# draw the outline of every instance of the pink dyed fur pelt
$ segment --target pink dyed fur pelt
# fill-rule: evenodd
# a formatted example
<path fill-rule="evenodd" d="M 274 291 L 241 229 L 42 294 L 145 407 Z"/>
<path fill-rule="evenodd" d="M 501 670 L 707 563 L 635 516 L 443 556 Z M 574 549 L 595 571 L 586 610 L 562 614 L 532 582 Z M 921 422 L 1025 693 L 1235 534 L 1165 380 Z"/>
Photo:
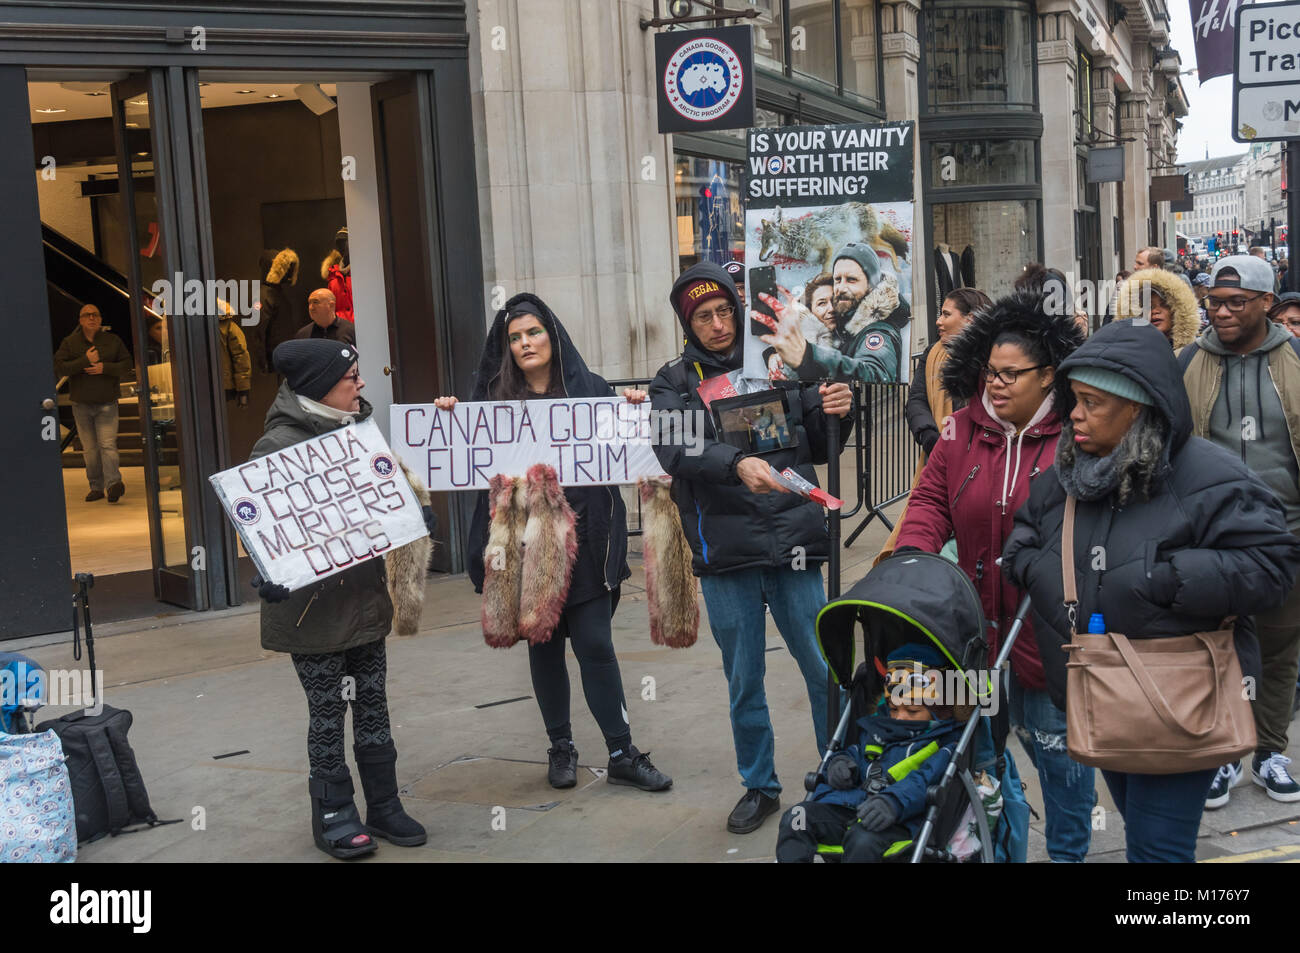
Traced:
<path fill-rule="evenodd" d="M 520 595 L 522 580 L 522 548 L 526 523 L 525 492 L 523 479 L 500 475 L 491 477 L 489 492 L 490 516 L 488 539 L 484 554 L 484 578 L 481 623 L 486 644 L 495 648 L 508 648 L 519 640 Z"/>
<path fill-rule="evenodd" d="M 652 643 L 679 649 L 694 645 L 698 635 L 699 617 L 696 580 L 691 568 L 692 553 L 681 526 L 679 513 L 670 493 L 671 479 L 666 477 L 641 478 L 637 483 L 641 501 L 643 555 Z"/>
<path fill-rule="evenodd" d="M 541 644 L 549 640 L 558 623 L 568 595 L 578 546 L 575 516 L 565 497 L 554 469 L 544 464 L 536 464 L 529 468 L 526 478 L 527 520 L 523 535 L 524 546 L 518 634 L 533 644 Z"/>

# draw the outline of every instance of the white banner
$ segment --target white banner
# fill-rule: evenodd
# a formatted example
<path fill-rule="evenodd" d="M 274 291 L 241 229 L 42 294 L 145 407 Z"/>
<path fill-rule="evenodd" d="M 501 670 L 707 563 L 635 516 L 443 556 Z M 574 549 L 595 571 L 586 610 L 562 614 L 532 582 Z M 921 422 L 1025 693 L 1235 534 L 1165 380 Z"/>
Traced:
<path fill-rule="evenodd" d="M 419 503 L 376 424 L 371 419 L 302 442 L 209 477 L 212 484 L 262 578 L 294 591 L 424 536 L 427 532 Z"/>
<path fill-rule="evenodd" d="M 659 476 L 664 472 L 652 449 L 653 421 L 649 401 L 633 405 L 621 397 L 609 397 L 498 402 L 458 402 L 451 411 L 438 410 L 434 404 L 392 405 L 390 425 L 394 451 L 435 491 L 487 489 L 493 475 L 524 476 L 531 465 L 541 462 L 555 468 L 561 486 L 629 484 L 644 476 Z"/>

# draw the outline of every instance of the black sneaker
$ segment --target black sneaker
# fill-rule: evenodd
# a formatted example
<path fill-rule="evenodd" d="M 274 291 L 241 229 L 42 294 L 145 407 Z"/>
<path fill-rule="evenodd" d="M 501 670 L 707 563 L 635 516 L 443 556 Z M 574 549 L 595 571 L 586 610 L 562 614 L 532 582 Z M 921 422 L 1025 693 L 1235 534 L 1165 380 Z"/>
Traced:
<path fill-rule="evenodd" d="M 744 834 L 757 830 L 768 816 L 780 810 L 779 797 L 771 797 L 757 790 L 748 790 L 733 809 L 727 820 L 727 830 L 733 833 Z"/>
<path fill-rule="evenodd" d="M 1261 758 L 1257 753 L 1252 762 L 1252 780 L 1266 789 L 1268 796 L 1273 799 L 1282 802 L 1300 801 L 1300 785 L 1289 774 L 1287 767 L 1292 760 L 1279 752 L 1271 752 L 1267 758 Z"/>
<path fill-rule="evenodd" d="M 104 499 L 105 495 L 103 491 L 99 489 L 91 489 L 85 498 L 85 502 L 92 502 Z"/>
<path fill-rule="evenodd" d="M 1214 810 L 1225 806 L 1229 801 L 1231 788 L 1237 785 L 1245 777 L 1239 761 L 1219 767 L 1206 799 L 1205 808 L 1209 810 Z"/>
<path fill-rule="evenodd" d="M 571 740 L 565 740 L 558 743 L 547 751 L 549 764 L 547 778 L 551 786 L 558 789 L 573 788 L 576 784 L 576 775 L 578 764 L 578 753 Z"/>
<path fill-rule="evenodd" d="M 633 786 L 645 791 L 659 791 L 666 790 L 672 786 L 672 779 L 658 770 L 650 761 L 648 753 L 642 753 L 630 744 L 617 758 L 610 757 L 607 779 L 609 783 Z"/>
<path fill-rule="evenodd" d="M 110 485 L 107 489 L 107 498 L 109 503 L 116 503 L 125 492 L 125 487 L 123 482 L 119 481 Z"/>

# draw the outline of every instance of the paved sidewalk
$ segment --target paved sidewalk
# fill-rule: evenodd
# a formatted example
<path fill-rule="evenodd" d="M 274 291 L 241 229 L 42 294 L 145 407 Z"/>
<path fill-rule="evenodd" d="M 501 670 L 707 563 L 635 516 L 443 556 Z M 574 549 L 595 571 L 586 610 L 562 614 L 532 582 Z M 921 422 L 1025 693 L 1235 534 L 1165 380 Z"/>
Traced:
<path fill-rule="evenodd" d="M 746 837 L 726 833 L 725 816 L 743 792 L 735 766 L 720 656 L 702 619 L 700 641 L 690 649 L 672 650 L 651 645 L 639 554 L 613 625 L 635 743 L 676 780 L 670 792 L 652 794 L 604 783 L 604 743 L 583 701 L 578 667 L 570 654 L 575 739 L 582 767 L 578 788 L 556 792 L 545 783 L 545 736 L 530 684 L 525 649 L 494 650 L 484 646 L 478 622 L 479 600 L 464 576 L 430 579 L 421 630 L 413 637 L 388 639 L 389 696 L 405 804 L 429 830 L 429 844 L 416 849 L 386 845 L 365 861 L 772 861 L 777 819 Z M 327 861 L 311 840 L 306 778 L 306 705 L 288 657 L 260 649 L 256 604 L 238 609 L 98 627 L 96 647 L 109 704 L 134 712 L 132 737 L 156 812 L 185 822 L 99 842 L 82 848 L 82 861 Z M 1247 779 L 1226 809 L 1206 816 L 1201 855 L 1233 859 L 1293 859 L 1300 850 L 1300 805 L 1276 804 Z M 803 774 L 817 763 L 810 712 L 800 675 L 774 626 L 769 626 L 767 688 L 785 807 L 801 799 Z M 864 574 L 886 533 L 877 521 L 845 555 L 845 588 Z M 1123 860 L 1122 824 L 1102 787 L 1107 829 L 1095 833 L 1092 860 Z M 44 636 L 23 649 L 49 668 L 74 668 L 68 641 Z M 1017 746 L 1031 804 L 1042 814 L 1037 779 Z M 1041 817 L 1033 822 L 1030 860 L 1044 860 Z"/>

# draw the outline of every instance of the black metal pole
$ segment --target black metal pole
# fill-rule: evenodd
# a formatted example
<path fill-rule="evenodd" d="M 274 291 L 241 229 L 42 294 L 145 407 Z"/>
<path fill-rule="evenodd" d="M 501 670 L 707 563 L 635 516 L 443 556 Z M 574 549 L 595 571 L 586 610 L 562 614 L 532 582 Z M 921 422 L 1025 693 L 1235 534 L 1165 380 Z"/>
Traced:
<path fill-rule="evenodd" d="M 1288 278 L 1288 287 L 1292 290 L 1300 290 L 1300 137 L 1286 141 L 1287 181 L 1288 190 L 1287 197 L 1288 257 L 1289 261 Z"/>
<path fill-rule="evenodd" d="M 840 596 L 840 515 L 838 510 L 828 510 L 829 545 L 827 567 L 827 602 L 833 601 Z M 827 491 L 832 497 L 840 498 L 840 416 L 829 413 L 826 418 L 828 474 L 827 479 Z M 834 674 L 828 672 L 828 691 L 827 734 L 829 739 L 840 720 L 839 694 L 838 685 Z M 853 673 L 847 673 L 851 679 Z"/>

